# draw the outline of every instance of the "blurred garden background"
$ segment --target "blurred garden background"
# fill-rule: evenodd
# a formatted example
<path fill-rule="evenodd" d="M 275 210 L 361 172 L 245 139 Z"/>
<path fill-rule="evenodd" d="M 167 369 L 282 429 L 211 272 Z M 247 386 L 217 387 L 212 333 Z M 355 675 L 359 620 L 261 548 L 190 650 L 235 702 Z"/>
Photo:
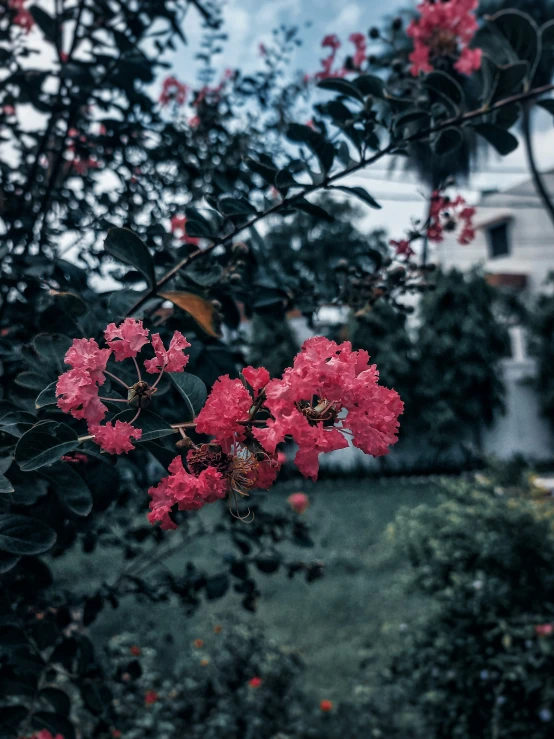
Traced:
<path fill-rule="evenodd" d="M 452 0 L 383 4 L 349 0 L 3 0 L 0 14 L 0 739 L 336 739 L 547 739 L 554 736 L 554 200 L 554 3 L 549 0 Z"/>

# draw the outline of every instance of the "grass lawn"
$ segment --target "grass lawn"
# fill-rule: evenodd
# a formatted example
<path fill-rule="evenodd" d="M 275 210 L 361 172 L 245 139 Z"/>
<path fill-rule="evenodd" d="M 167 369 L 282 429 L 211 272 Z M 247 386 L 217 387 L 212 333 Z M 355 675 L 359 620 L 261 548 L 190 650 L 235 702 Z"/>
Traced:
<path fill-rule="evenodd" d="M 241 609 L 237 596 L 231 593 L 222 599 L 202 607 L 188 619 L 177 605 L 156 606 L 156 622 L 151 618 L 148 606 L 126 601 L 115 611 L 107 608 L 94 626 L 94 633 L 99 641 L 121 631 L 135 632 L 137 636 L 150 632 L 171 633 L 175 641 L 166 654 L 169 661 L 178 653 L 180 644 L 188 646 L 194 638 L 203 638 L 208 653 L 213 638 L 213 624 L 253 620 L 263 624 L 268 638 L 298 652 L 306 663 L 305 687 L 317 697 L 339 700 L 354 697 L 361 660 L 371 666 L 397 632 L 424 608 L 426 604 L 402 591 L 403 564 L 393 552 L 385 530 L 400 507 L 434 501 L 440 489 L 438 484 L 425 481 L 406 481 L 392 478 L 379 481 L 374 479 L 318 482 L 294 481 L 275 486 L 267 497 L 267 506 L 285 507 L 288 494 L 301 490 L 309 495 L 312 504 L 304 515 L 311 527 L 316 544 L 313 549 L 289 548 L 292 558 L 321 559 L 325 564 L 325 577 L 308 585 L 300 576 L 290 581 L 284 573 L 258 577 L 261 594 L 257 614 L 251 614 Z M 166 563 L 178 573 L 189 560 L 213 570 L 226 550 L 216 536 L 192 541 Z M 87 579 L 106 578 L 120 567 L 105 553 L 86 558 Z M 82 576 L 83 558 L 56 564 L 67 579 Z M 214 514 L 208 507 L 198 514 L 210 518 Z"/>

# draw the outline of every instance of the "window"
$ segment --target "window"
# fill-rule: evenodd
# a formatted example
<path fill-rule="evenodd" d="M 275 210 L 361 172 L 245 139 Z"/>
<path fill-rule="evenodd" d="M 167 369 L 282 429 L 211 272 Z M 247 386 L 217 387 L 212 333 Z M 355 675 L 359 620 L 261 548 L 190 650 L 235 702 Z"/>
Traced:
<path fill-rule="evenodd" d="M 509 247 L 508 222 L 504 222 L 488 228 L 488 237 L 489 257 L 492 258 L 500 257 L 509 255 L 510 251 Z"/>

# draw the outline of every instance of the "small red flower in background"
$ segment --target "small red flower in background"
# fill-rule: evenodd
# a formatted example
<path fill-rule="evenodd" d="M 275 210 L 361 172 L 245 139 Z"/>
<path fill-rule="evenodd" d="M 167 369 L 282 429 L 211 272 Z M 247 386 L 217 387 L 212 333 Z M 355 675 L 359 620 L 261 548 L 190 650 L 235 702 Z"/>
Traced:
<path fill-rule="evenodd" d="M 473 226 L 473 217 L 475 213 L 475 208 L 468 206 L 464 198 L 458 195 L 453 200 L 436 189 L 431 195 L 428 227 L 427 234 L 429 241 L 440 243 L 444 240 L 444 231 L 459 229 L 457 241 L 462 245 L 468 245 L 475 237 L 475 230 Z"/>
<path fill-rule="evenodd" d="M 9 116 L 14 115 L 16 110 L 14 106 L 12 105 L 4 105 L 3 110 L 4 114 Z"/>
<path fill-rule="evenodd" d="M 193 644 L 196 649 L 200 649 L 204 646 L 204 642 L 202 639 L 198 638 L 194 640 Z"/>
<path fill-rule="evenodd" d="M 213 628 L 214 633 L 218 634 L 221 633 L 223 627 L 220 625 L 215 625 Z"/>
<path fill-rule="evenodd" d="M 158 700 L 159 696 L 157 692 L 153 690 L 149 690 L 145 692 L 144 701 L 146 706 L 155 704 Z"/>
<path fill-rule="evenodd" d="M 331 701 L 327 699 L 324 699 L 320 701 L 320 710 L 323 712 L 330 712 L 333 708 L 334 707 L 332 701 Z"/>
<path fill-rule="evenodd" d="M 290 495 L 287 499 L 287 501 L 293 510 L 298 514 L 302 514 L 306 511 L 310 504 L 309 498 L 306 494 L 299 492 Z"/>
<path fill-rule="evenodd" d="M 54 736 L 50 731 L 44 729 L 39 731 L 32 735 L 31 739 L 64 739 L 63 735 L 58 733 Z"/>
<path fill-rule="evenodd" d="M 349 37 L 349 41 L 355 45 L 356 50 L 352 60 L 353 65 L 357 70 L 361 67 L 366 57 L 367 45 L 366 36 L 362 33 L 352 33 Z"/>
<path fill-rule="evenodd" d="M 406 31 L 408 37 L 413 39 L 414 49 L 409 58 L 412 63 L 411 72 L 416 77 L 420 72 L 427 73 L 433 71 L 434 62 L 447 58 L 453 60 L 456 71 L 468 75 L 481 67 L 482 50 L 468 48 L 478 27 L 476 19 L 472 12 L 477 8 L 478 0 L 448 0 L 448 2 L 434 2 L 434 0 L 425 0 L 417 6 L 420 17 L 410 23 Z"/>
<path fill-rule="evenodd" d="M 171 218 L 171 232 L 177 239 L 183 243 L 198 246 L 200 241 L 199 238 L 187 236 L 186 227 L 187 220 L 186 216 L 178 216 L 176 215 Z"/>
<path fill-rule="evenodd" d="M 33 17 L 29 10 L 24 7 L 25 0 L 9 0 L 8 5 L 9 8 L 17 11 L 16 15 L 13 18 L 13 23 L 23 29 L 28 34 L 35 24 L 35 22 Z"/>
<path fill-rule="evenodd" d="M 248 681 L 248 685 L 252 688 L 257 688 L 261 687 L 263 681 L 260 677 L 256 676 L 255 676 Z"/>
<path fill-rule="evenodd" d="M 554 624 L 548 623 L 546 624 L 542 624 L 534 626 L 535 633 L 540 637 L 546 637 L 551 636 L 554 632 Z"/>
<path fill-rule="evenodd" d="M 406 239 L 400 240 L 392 240 L 392 238 L 389 242 L 390 246 L 394 247 L 397 255 L 401 256 L 402 255 L 408 257 L 412 256 L 415 252 L 411 249 L 410 241 Z"/>
<path fill-rule="evenodd" d="M 123 735 L 121 731 L 115 728 L 111 730 L 111 735 L 113 738 L 114 739 L 121 739 L 121 738 Z"/>
<path fill-rule="evenodd" d="M 159 98 L 159 101 L 162 106 L 166 106 L 172 102 L 179 106 L 185 105 L 189 89 L 187 85 L 178 81 L 175 77 L 171 76 L 165 79 L 162 85 L 162 91 Z"/>
<path fill-rule="evenodd" d="M 131 655 L 135 656 L 136 657 L 141 656 L 142 652 L 139 646 L 135 645 L 131 646 L 129 652 L 130 650 Z"/>

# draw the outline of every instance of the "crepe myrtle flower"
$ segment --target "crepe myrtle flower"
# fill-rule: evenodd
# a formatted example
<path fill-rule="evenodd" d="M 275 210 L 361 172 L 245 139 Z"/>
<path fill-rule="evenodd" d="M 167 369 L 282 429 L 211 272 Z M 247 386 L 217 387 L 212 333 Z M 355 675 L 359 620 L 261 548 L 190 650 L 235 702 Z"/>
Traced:
<path fill-rule="evenodd" d="M 63 360 L 72 368 L 58 378 L 56 389 L 58 407 L 75 418 L 86 420 L 91 439 L 108 453 L 115 454 L 127 453 L 134 448 L 133 443 L 141 438 L 142 430 L 133 425 L 143 409 L 149 405 L 164 372 L 182 372 L 190 359 L 183 351 L 191 345 L 179 331 L 175 332 L 166 350 L 159 334 L 150 335 L 140 320 L 127 318 L 120 324 L 111 323 L 105 328 L 104 337 L 108 348 L 101 348 L 95 339 L 74 339 Z M 111 357 L 117 362 L 133 360 L 138 380 L 131 386 L 106 368 Z M 108 411 L 107 403 L 121 403 L 137 409 L 134 418 L 129 422 L 116 419 L 102 424 Z M 106 383 L 106 377 L 125 387 L 128 398 L 100 396 L 100 388 Z M 154 358 L 143 361 L 146 373 L 158 375 L 151 385 L 143 379 L 137 357 L 148 344 L 154 352 Z"/>

